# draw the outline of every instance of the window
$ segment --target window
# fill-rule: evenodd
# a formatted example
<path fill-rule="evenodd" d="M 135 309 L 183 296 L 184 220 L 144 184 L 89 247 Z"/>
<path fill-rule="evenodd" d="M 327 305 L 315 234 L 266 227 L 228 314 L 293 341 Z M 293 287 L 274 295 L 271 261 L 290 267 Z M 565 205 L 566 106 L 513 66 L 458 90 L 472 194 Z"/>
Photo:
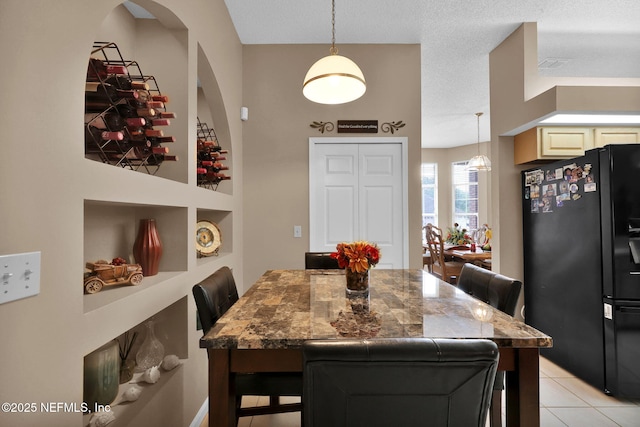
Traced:
<path fill-rule="evenodd" d="M 477 229 L 479 220 L 478 217 L 478 171 L 466 171 L 467 162 L 457 162 L 452 164 L 453 200 L 453 223 L 458 223 L 460 227 L 468 230 Z"/>
<path fill-rule="evenodd" d="M 422 225 L 424 226 L 429 223 L 437 224 L 437 163 L 422 163 Z"/>

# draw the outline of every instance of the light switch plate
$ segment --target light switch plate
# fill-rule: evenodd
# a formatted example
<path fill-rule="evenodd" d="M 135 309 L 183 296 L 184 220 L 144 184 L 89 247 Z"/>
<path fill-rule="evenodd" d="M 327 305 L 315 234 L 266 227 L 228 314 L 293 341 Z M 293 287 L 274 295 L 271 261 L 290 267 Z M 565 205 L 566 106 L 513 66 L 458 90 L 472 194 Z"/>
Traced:
<path fill-rule="evenodd" d="M 36 295 L 40 292 L 40 272 L 41 252 L 31 252 L 25 253 L 0 256 L 0 304 Z"/>
<path fill-rule="evenodd" d="M 294 228 L 294 238 L 298 238 L 302 237 L 302 230 L 300 225 L 295 225 Z"/>

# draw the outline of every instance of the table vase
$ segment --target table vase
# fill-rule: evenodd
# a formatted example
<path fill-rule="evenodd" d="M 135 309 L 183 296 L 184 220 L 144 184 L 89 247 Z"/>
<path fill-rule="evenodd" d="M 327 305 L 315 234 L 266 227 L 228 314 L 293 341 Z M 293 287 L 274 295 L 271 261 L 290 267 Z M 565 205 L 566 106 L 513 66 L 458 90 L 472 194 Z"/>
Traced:
<path fill-rule="evenodd" d="M 355 272 L 348 268 L 344 271 L 346 271 L 346 292 L 347 296 L 367 296 L 369 293 L 369 281 L 370 271 L 369 269 L 363 272 Z"/>

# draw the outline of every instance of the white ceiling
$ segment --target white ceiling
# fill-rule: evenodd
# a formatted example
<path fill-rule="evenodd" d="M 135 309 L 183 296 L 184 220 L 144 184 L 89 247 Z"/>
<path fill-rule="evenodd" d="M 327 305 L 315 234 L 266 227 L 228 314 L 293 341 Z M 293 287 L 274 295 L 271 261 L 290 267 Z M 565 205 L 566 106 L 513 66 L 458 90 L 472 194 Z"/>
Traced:
<path fill-rule="evenodd" d="M 481 119 L 481 141 L 489 141 L 489 53 L 523 22 L 538 22 L 539 62 L 549 58 L 562 60 L 562 67 L 540 70 L 542 74 L 552 76 L 605 77 L 640 77 L 640 0 L 336 0 L 336 45 L 351 43 L 421 43 L 422 67 L 422 147 L 449 147 L 475 143 L 477 139 L 476 112 L 485 112 Z M 242 44 L 327 44 L 327 53 L 331 40 L 331 0 L 225 0 Z M 342 55 L 349 56 L 348 51 L 341 51 Z"/>

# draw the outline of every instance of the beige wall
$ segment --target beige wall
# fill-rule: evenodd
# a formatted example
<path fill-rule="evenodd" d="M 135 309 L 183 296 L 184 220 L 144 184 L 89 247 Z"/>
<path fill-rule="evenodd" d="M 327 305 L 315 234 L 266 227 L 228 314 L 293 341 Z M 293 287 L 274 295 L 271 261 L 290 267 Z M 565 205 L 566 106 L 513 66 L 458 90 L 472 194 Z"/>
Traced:
<path fill-rule="evenodd" d="M 408 183 L 409 203 L 409 227 L 410 267 L 421 268 L 420 217 L 420 49 L 417 45 L 339 45 L 340 53 L 354 60 L 361 68 L 367 81 L 367 91 L 363 97 L 351 103 L 331 106 L 312 103 L 302 96 L 302 81 L 308 69 L 315 61 L 328 54 L 329 45 L 244 45 L 244 68 L 243 103 L 249 110 L 249 120 L 243 124 L 244 154 L 244 245 L 245 289 L 267 269 L 286 268 L 304 268 L 304 252 L 309 249 L 308 137 L 337 136 L 336 131 L 321 133 L 309 126 L 313 121 L 334 122 L 341 119 L 373 119 L 381 123 L 401 120 L 407 125 L 392 136 L 408 136 L 409 179 Z M 302 225 L 302 238 L 293 238 L 293 225 Z M 340 136 L 377 136 L 374 134 L 340 134 Z"/>
<path fill-rule="evenodd" d="M 242 83 L 242 48 L 222 0 L 160 0 L 156 3 L 139 1 L 163 19 L 172 36 L 156 40 L 155 50 L 161 51 L 163 46 L 173 53 L 178 46 L 184 54 L 151 72 L 156 61 L 163 62 L 162 53 L 152 58 L 144 52 L 134 52 L 136 44 L 122 38 L 121 43 L 126 56 L 144 59 L 149 73 L 163 76 L 158 83 L 173 97 L 178 117 L 172 125 L 181 157 L 177 180 L 150 176 L 103 165 L 84 159 L 83 141 L 84 81 L 92 42 L 105 34 L 117 38 L 132 31 L 153 32 L 152 23 L 136 24 L 126 19 L 102 23 L 121 2 L 117 0 L 68 0 L 63 2 L 4 0 L 0 3 L 0 51 L 3 59 L 0 107 L 0 254 L 40 251 L 42 255 L 40 295 L 0 305 L 0 342 L 2 346 L 0 369 L 0 401 L 5 402 L 83 402 L 83 356 L 171 303 L 189 301 L 178 311 L 178 327 L 186 336 L 188 358 L 164 392 L 165 400 L 155 400 L 141 406 L 155 414 L 178 414 L 179 424 L 188 426 L 207 396 L 206 353 L 197 346 L 201 332 L 195 330 L 195 311 L 190 287 L 223 263 L 231 265 L 240 277 L 242 273 L 241 197 L 242 193 L 242 127 L 237 113 L 241 105 Z M 175 206 L 181 224 L 171 228 L 186 239 L 185 270 L 155 288 L 146 288 L 132 297 L 85 313 L 82 285 L 84 259 L 84 202 L 88 199 Z M 221 91 L 220 103 L 229 123 L 221 123 L 237 158 L 233 197 L 218 197 L 195 187 L 194 141 L 196 117 L 196 94 L 198 43 L 210 61 Z M 199 208 L 216 209 L 218 199 L 237 217 L 227 236 L 233 242 L 234 252 L 205 265 L 196 260 L 193 230 Z M 0 426 L 82 426 L 82 415 L 73 412 L 0 414 Z M 179 72 L 172 82 L 161 73 Z M 143 426 L 144 419 L 133 424 Z"/>
<path fill-rule="evenodd" d="M 452 171 L 451 164 L 455 162 L 466 161 L 478 153 L 478 144 L 472 144 L 453 148 L 422 149 L 422 163 L 437 163 L 438 197 L 438 226 L 444 230 L 448 227 L 452 226 L 453 211 L 452 192 Z M 493 225 L 490 208 L 491 200 L 491 172 L 479 172 L 478 178 L 479 204 L 479 224 L 485 224 Z M 480 153 L 487 155 L 491 158 L 489 151 L 490 148 L 489 143 L 484 142 L 480 144 Z"/>

